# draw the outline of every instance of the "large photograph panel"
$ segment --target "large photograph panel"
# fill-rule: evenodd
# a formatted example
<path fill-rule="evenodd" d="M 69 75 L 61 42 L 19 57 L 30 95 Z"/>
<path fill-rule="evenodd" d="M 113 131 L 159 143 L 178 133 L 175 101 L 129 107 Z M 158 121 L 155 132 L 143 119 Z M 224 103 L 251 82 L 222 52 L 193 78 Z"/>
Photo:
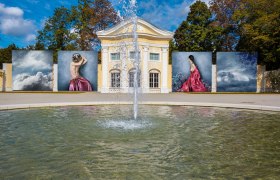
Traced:
<path fill-rule="evenodd" d="M 97 52 L 89 51 L 59 51 L 58 54 L 58 90 L 61 91 L 97 91 L 97 72 L 98 60 L 98 56 Z"/>
<path fill-rule="evenodd" d="M 207 92 L 211 91 L 212 79 L 212 52 L 173 52 L 172 55 L 172 92 Z"/>
<path fill-rule="evenodd" d="M 257 86 L 257 53 L 239 52 L 217 52 L 217 91 L 220 92 L 256 92 Z"/>
<path fill-rule="evenodd" d="M 53 75 L 52 73 L 53 59 L 53 53 L 50 51 L 38 51 L 18 50 L 14 50 L 12 53 L 12 66 L 13 90 L 24 91 L 52 91 L 53 83 L 52 79 Z"/>

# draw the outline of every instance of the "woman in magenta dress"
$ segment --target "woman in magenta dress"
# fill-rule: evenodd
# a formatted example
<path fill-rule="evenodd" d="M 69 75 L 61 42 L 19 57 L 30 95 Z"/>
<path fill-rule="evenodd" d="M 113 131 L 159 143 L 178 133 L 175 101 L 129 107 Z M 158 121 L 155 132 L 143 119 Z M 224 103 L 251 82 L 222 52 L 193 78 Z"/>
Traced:
<path fill-rule="evenodd" d="M 72 61 L 70 65 L 71 81 L 70 79 L 69 91 L 92 91 L 92 87 L 89 81 L 85 78 L 81 76 L 80 77 L 79 71 L 80 67 L 85 64 L 86 64 L 87 60 L 87 59 L 83 57 L 78 53 L 74 53 L 72 57 Z"/>
<path fill-rule="evenodd" d="M 181 88 L 176 91 L 181 92 L 206 92 L 207 90 L 207 89 L 201 79 L 201 76 L 199 71 L 196 65 L 195 66 L 194 57 L 195 56 L 191 55 L 189 56 L 190 70 L 190 75 L 186 81 L 182 84 Z"/>

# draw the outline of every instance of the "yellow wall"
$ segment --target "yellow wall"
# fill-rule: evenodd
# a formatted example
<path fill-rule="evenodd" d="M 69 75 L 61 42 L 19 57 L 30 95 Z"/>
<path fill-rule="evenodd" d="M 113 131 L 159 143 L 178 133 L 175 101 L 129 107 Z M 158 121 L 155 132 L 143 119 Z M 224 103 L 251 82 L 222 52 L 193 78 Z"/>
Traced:
<path fill-rule="evenodd" d="M 12 64 L 5 63 L 3 66 L 3 70 L 6 70 L 5 71 L 5 91 L 12 91 L 12 83 L 13 85 L 12 78 Z M 3 82 L 1 83 L 0 88 L 1 86 L 3 90 L 3 87 L 2 86 Z M 4 65 L 6 68 L 4 69 Z M 3 80 L 3 78 L 1 79 Z"/>
<path fill-rule="evenodd" d="M 169 64 L 168 67 L 168 88 L 171 89 L 172 92 L 172 65 Z"/>
<path fill-rule="evenodd" d="M 3 91 L 3 85 L 4 71 L 2 70 L 0 70 L 0 91 Z"/>
<path fill-rule="evenodd" d="M 98 64 L 98 84 L 97 82 L 98 86 L 97 84 L 98 88 L 97 91 L 100 92 L 100 88 L 102 87 L 102 65 L 100 64 Z"/>

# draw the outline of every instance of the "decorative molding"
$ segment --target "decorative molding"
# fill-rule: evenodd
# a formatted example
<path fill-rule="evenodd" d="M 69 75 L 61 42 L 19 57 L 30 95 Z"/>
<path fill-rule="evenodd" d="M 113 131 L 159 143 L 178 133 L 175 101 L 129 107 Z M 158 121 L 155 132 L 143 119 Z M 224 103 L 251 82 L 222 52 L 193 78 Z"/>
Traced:
<path fill-rule="evenodd" d="M 162 51 L 163 53 L 167 53 L 169 49 L 168 47 L 162 47 Z"/>
<path fill-rule="evenodd" d="M 137 20 L 137 24 L 142 27 L 146 27 L 152 30 L 159 35 L 156 35 L 160 37 L 170 38 L 172 39 L 174 34 L 173 32 L 162 30 L 147 22 L 143 20 L 138 18 Z M 113 27 L 109 29 L 105 30 L 99 31 L 96 33 L 99 38 L 104 37 L 110 37 L 110 35 L 119 30 L 125 28 L 123 27 L 128 26 L 132 24 L 132 20 L 129 19 L 125 21 L 120 23 Z M 116 38 L 115 37 L 115 36 L 111 36 L 112 37 Z M 126 34 L 121 35 L 122 36 Z M 131 36 L 131 33 L 130 34 Z"/>
<path fill-rule="evenodd" d="M 144 46 L 143 48 L 144 52 L 148 52 L 149 50 L 149 46 Z"/>
<path fill-rule="evenodd" d="M 103 53 L 107 53 L 109 48 L 109 46 L 103 46 L 102 44 L 102 51 Z"/>
<path fill-rule="evenodd" d="M 148 46 L 149 48 L 152 47 L 165 48 L 169 49 L 169 44 L 152 44 L 143 42 L 139 42 L 138 45 L 141 46 Z M 121 45 L 118 43 L 114 43 L 110 44 L 102 44 L 103 49 L 104 48 L 114 47 L 118 47 Z M 125 42 L 125 44 L 126 46 L 131 45 L 133 45 L 133 42 Z"/>

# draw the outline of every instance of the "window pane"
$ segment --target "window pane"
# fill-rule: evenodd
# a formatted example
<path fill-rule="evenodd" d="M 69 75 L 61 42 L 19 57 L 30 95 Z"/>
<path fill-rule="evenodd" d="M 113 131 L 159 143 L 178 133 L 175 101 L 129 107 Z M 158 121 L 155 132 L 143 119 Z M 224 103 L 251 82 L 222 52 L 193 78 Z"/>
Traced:
<path fill-rule="evenodd" d="M 150 60 L 159 60 L 159 53 L 150 53 Z"/>
<path fill-rule="evenodd" d="M 135 57 L 135 53 L 136 52 L 132 51 L 130 53 L 130 59 L 134 59 Z"/>
<path fill-rule="evenodd" d="M 154 79 L 154 87 L 157 88 L 159 87 L 158 80 L 158 73 L 155 73 L 154 76 L 155 76 Z"/>
<path fill-rule="evenodd" d="M 130 72 L 129 75 L 129 87 L 134 87 L 134 72 Z"/>
<path fill-rule="evenodd" d="M 111 73 L 111 87 L 120 87 L 120 73 Z"/>
<path fill-rule="evenodd" d="M 129 54 L 130 59 L 135 59 L 135 54 L 136 56 L 135 51 L 130 51 L 130 56 Z M 140 52 L 138 52 L 139 60 L 140 58 Z"/>
<path fill-rule="evenodd" d="M 134 78 L 135 72 L 133 71 L 134 72 L 130 72 L 129 75 L 129 87 L 134 87 Z M 137 79 L 138 77 L 138 87 L 140 87 L 140 84 L 141 76 L 139 72 Z"/>
<path fill-rule="evenodd" d="M 150 81 L 149 82 L 150 88 L 158 88 L 159 86 L 159 73 L 150 73 L 149 78 Z"/>
<path fill-rule="evenodd" d="M 120 60 L 120 53 L 111 53 L 111 60 Z"/>

